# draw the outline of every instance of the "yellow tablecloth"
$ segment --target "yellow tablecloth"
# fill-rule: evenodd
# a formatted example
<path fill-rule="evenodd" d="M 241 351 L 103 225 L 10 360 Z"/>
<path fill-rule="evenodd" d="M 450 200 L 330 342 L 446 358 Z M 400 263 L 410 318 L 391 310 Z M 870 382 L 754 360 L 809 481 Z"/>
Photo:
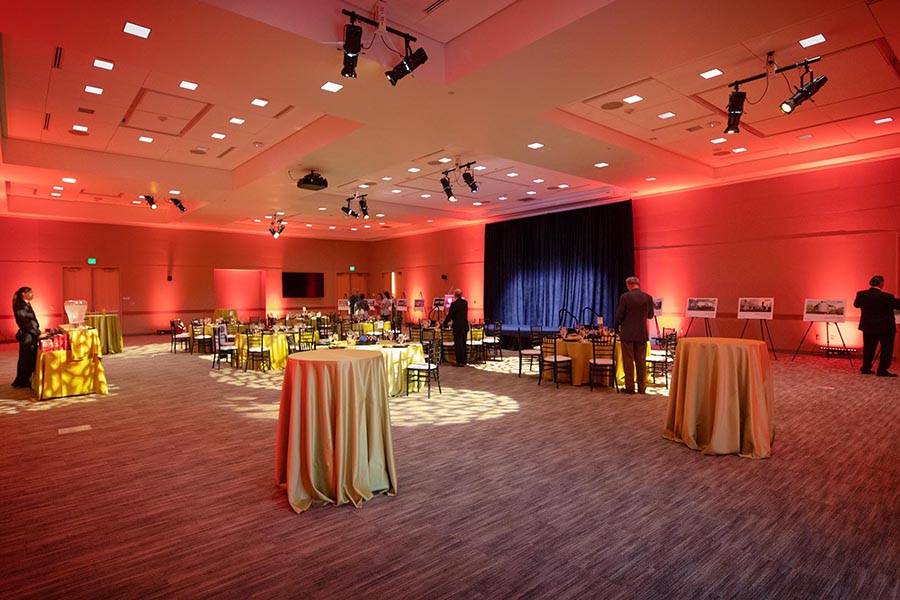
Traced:
<path fill-rule="evenodd" d="M 399 348 L 394 345 L 387 343 L 383 344 L 355 346 L 354 349 L 370 351 L 380 351 L 384 360 L 387 377 L 389 395 L 394 396 L 406 394 L 406 371 L 409 365 L 417 362 L 421 363 L 425 361 L 424 352 L 421 344 L 410 344 L 405 347 Z"/>
<path fill-rule="evenodd" d="M 557 351 L 560 355 L 572 357 L 572 383 L 577 386 L 589 383 L 590 370 L 590 361 L 593 357 L 593 349 L 590 341 L 568 341 L 560 340 L 557 344 Z M 625 379 L 622 358 L 621 344 L 617 340 L 615 348 L 616 359 L 616 378 L 619 385 L 623 387 Z M 647 357 L 651 352 L 651 345 L 648 340 L 647 347 Z M 648 382 L 652 381 L 648 370 Z M 548 378 L 552 381 L 552 372 Z"/>
<path fill-rule="evenodd" d="M 102 354 L 120 353 L 123 349 L 123 339 L 121 331 L 120 320 L 118 314 L 97 314 L 87 314 L 85 318 L 85 323 L 90 326 L 96 328 L 99 338 Z"/>
<path fill-rule="evenodd" d="M 313 506 L 329 503 L 337 505 L 349 502 L 357 507 L 380 491 L 396 496 L 397 484 L 392 444 L 386 374 L 382 357 L 370 352 L 348 349 L 323 349 L 314 351 L 295 353 L 290 356 L 283 380 L 276 445 L 275 481 L 286 490 L 291 507 L 299 513 Z"/>
<path fill-rule="evenodd" d="M 238 319 L 237 310 L 235 309 L 216 308 L 214 311 L 213 321 L 222 320 L 228 322 L 230 322 L 233 318 L 236 322 Z"/>
<path fill-rule="evenodd" d="M 74 329 L 64 325 L 60 327 L 65 330 L 69 338 L 70 350 L 38 352 L 36 369 L 31 382 L 39 400 L 95 393 L 108 394 L 108 387 L 101 359 L 100 342 L 96 329 Z"/>
<path fill-rule="evenodd" d="M 775 431 L 774 422 L 774 384 L 770 369 L 768 350 L 764 342 L 756 340 L 699 337 L 679 339 L 671 380 L 669 403 L 663 436 L 708 454 L 736 454 L 749 458 L 762 458 L 770 456 Z"/>
<path fill-rule="evenodd" d="M 272 369 L 283 369 L 286 367 L 289 350 L 287 342 L 287 336 L 285 332 L 266 332 L 264 335 L 264 346 L 269 348 L 271 364 Z M 246 353 L 247 334 L 243 333 L 239 333 L 235 335 L 235 345 L 237 349 L 238 363 L 242 364 L 243 358 Z M 295 343 L 300 344 L 300 332 L 288 332 L 294 336 Z M 319 339 L 319 335 L 317 331 L 313 331 L 314 340 L 318 345 Z"/>

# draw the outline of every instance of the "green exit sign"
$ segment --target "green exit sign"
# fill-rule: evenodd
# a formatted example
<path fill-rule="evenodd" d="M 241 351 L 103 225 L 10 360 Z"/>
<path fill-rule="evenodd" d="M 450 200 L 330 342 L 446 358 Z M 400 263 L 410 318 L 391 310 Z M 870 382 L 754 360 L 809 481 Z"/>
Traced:
<path fill-rule="evenodd" d="M 352 272 L 354 272 L 356 268 L 355 267 L 354 265 L 350 265 L 349 267 L 349 271 Z"/>
<path fill-rule="evenodd" d="M 93 257 L 89 257 L 87 260 L 87 264 L 90 265 L 96 265 L 97 263 L 97 259 Z"/>

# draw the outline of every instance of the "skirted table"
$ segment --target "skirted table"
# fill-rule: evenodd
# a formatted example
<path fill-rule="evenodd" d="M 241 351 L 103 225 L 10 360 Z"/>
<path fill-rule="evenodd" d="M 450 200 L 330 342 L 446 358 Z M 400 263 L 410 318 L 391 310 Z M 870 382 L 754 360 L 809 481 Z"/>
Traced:
<path fill-rule="evenodd" d="M 60 328 L 65 331 L 69 340 L 69 350 L 38 351 L 36 369 L 32 379 L 32 386 L 39 400 L 69 396 L 92 394 L 108 394 L 108 387 L 101 359 L 100 343 L 96 328 L 74 328 L 63 324 Z"/>
<path fill-rule="evenodd" d="M 590 362 L 593 358 L 593 347 L 590 341 L 560 339 L 556 346 L 558 354 L 572 358 L 572 385 L 581 385 L 589 383 L 590 371 Z M 615 347 L 616 377 L 619 387 L 624 386 L 625 378 L 622 357 L 621 344 L 617 339 Z M 650 356 L 652 346 L 648 340 L 646 356 Z M 648 383 L 653 381 L 648 368 L 647 378 Z M 548 380 L 552 381 L 552 372 Z"/>
<path fill-rule="evenodd" d="M 775 433 L 774 420 L 774 384 L 770 369 L 768 350 L 765 343 L 758 340 L 698 337 L 679 339 L 672 373 L 668 408 L 663 436 L 706 454 L 737 454 L 746 458 L 764 458 L 770 456 Z"/>
<path fill-rule="evenodd" d="M 354 349 L 368 351 L 380 351 L 384 361 L 388 386 L 388 391 L 391 396 L 398 396 L 406 393 L 406 370 L 412 363 L 423 363 L 425 359 L 423 348 L 421 344 L 416 343 L 405 345 L 400 345 L 390 342 L 383 342 L 378 344 L 353 346 Z"/>
<path fill-rule="evenodd" d="M 376 493 L 397 494 L 397 481 L 393 453 L 386 373 L 382 356 L 371 352 L 341 348 L 295 353 L 289 356 L 282 387 L 276 445 L 275 483 L 286 489 L 291 507 L 298 513 L 317 505 L 351 503 L 358 508 Z"/>
<path fill-rule="evenodd" d="M 263 332 L 263 344 L 269 350 L 271 369 L 285 369 L 289 353 L 289 348 L 287 336 L 292 334 L 296 345 L 301 342 L 301 334 L 305 333 L 310 336 L 315 344 L 319 343 L 319 332 L 314 330 L 305 332 L 277 331 L 279 332 L 267 331 Z M 237 333 L 235 337 L 236 354 L 238 358 L 238 364 L 242 365 L 244 356 L 246 356 L 247 337 L 247 333 Z"/>
<path fill-rule="evenodd" d="M 117 353 L 121 353 L 123 349 L 123 339 L 121 331 L 120 320 L 118 314 L 95 313 L 90 313 L 85 316 L 85 323 L 90 326 L 96 328 L 99 338 L 102 355 Z"/>

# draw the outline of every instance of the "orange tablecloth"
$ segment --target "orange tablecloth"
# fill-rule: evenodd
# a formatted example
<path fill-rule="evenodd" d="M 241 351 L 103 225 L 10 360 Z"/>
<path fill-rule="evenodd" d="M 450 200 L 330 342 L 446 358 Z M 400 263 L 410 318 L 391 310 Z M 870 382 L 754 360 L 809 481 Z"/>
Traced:
<path fill-rule="evenodd" d="M 669 403 L 663 436 L 708 454 L 736 454 L 749 458 L 762 458 L 770 456 L 775 431 L 774 422 L 774 384 L 770 369 L 768 350 L 764 342 L 757 340 L 721 338 L 684 338 L 678 343 L 671 381 Z"/>
<path fill-rule="evenodd" d="M 380 353 L 346 349 L 323 349 L 290 354 L 283 381 L 276 444 L 276 483 L 286 489 L 290 504 L 297 513 L 313 506 L 328 503 L 337 505 L 349 502 L 358 507 L 379 492 L 396 495 L 397 487 L 390 423 L 387 382 L 383 358 Z"/>
<path fill-rule="evenodd" d="M 593 356 L 593 349 L 590 341 L 568 341 L 562 340 L 557 343 L 557 352 L 561 355 L 572 357 L 572 383 L 577 386 L 589 383 L 589 364 Z M 621 345 L 617 340 L 615 349 L 616 357 L 616 378 L 619 386 L 624 386 L 624 368 L 622 362 Z M 650 342 L 647 342 L 647 356 L 650 355 L 651 347 Z M 648 370 L 648 382 L 652 381 Z M 552 373 L 548 377 L 552 381 Z"/>

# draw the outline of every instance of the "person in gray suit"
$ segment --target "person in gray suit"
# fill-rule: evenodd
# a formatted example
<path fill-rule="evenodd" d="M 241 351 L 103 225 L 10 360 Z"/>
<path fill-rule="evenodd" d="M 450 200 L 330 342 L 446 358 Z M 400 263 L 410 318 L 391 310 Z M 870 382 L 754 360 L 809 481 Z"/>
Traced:
<path fill-rule="evenodd" d="M 647 380 L 646 369 L 646 344 L 649 339 L 647 320 L 654 317 L 654 305 L 652 296 L 641 290 L 639 279 L 634 276 L 626 278 L 627 292 L 620 296 L 616 316 L 616 322 L 620 337 L 621 343 L 623 365 L 625 376 L 624 393 L 634 393 L 635 375 L 638 383 L 638 393 L 644 394 Z"/>
<path fill-rule="evenodd" d="M 883 291 L 884 279 L 881 275 L 875 275 L 870 280 L 870 289 L 858 291 L 853 305 L 861 310 L 859 328 L 863 333 L 863 357 L 861 374 L 871 374 L 873 361 L 876 347 L 880 346 L 880 356 L 876 375 L 884 377 L 897 377 L 897 375 L 888 371 L 892 360 L 896 327 L 893 311 L 900 310 L 900 299 L 896 298 L 891 294 Z"/>

